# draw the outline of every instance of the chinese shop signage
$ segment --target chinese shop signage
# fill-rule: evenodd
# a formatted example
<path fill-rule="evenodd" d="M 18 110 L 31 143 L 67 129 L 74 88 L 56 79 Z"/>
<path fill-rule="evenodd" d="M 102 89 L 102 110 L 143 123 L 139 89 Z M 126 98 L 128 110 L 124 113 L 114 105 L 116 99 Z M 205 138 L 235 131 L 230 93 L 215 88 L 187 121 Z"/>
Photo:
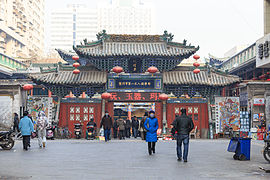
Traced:
<path fill-rule="evenodd" d="M 128 76 L 121 76 L 121 78 L 109 77 L 107 83 L 108 81 L 108 85 L 107 86 L 109 91 L 113 91 L 113 92 L 117 91 L 126 90 L 132 90 L 130 91 L 137 90 L 146 90 L 150 91 L 153 90 L 157 91 L 157 90 L 161 91 L 162 89 L 162 81 L 161 77 L 153 78 L 145 77 L 139 78 L 141 77 L 136 77 L 136 78 Z"/>
<path fill-rule="evenodd" d="M 256 106 L 261 106 L 265 105 L 265 103 L 264 98 L 254 98 L 254 102 L 253 105 Z"/>
<path fill-rule="evenodd" d="M 124 80 L 116 79 L 115 82 L 115 87 L 119 89 L 126 89 L 135 88 L 142 89 L 146 88 L 147 89 L 151 88 L 151 89 L 155 88 L 155 81 L 154 79 L 146 80 Z"/>
<path fill-rule="evenodd" d="M 112 95 L 110 99 L 112 101 L 158 101 L 159 99 L 159 94 L 161 93 L 156 93 L 134 92 L 114 92 L 110 94 Z"/>
<path fill-rule="evenodd" d="M 256 66 L 257 68 L 262 67 L 270 67 L 270 57 L 269 53 L 270 43 L 270 34 L 267 35 L 260 39 L 256 42 Z"/>

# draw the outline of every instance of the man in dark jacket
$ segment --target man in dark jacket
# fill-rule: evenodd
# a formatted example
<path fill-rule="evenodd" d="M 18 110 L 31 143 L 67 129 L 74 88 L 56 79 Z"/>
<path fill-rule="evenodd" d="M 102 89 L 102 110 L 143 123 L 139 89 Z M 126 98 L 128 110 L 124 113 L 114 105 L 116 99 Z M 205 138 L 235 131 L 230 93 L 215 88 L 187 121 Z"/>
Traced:
<path fill-rule="evenodd" d="M 182 159 L 182 142 L 184 145 L 184 151 L 183 156 L 184 162 L 187 162 L 188 153 L 189 143 L 189 134 L 192 130 L 194 127 L 193 121 L 192 120 L 186 113 L 186 109 L 181 109 L 181 116 L 177 117 L 173 123 L 173 127 L 172 132 L 173 136 L 177 130 L 177 151 L 178 161 L 181 161 Z"/>
<path fill-rule="evenodd" d="M 131 124 L 131 120 L 127 119 L 125 125 L 125 130 L 127 139 L 128 138 L 130 138 L 131 133 L 130 135 Z"/>
<path fill-rule="evenodd" d="M 135 115 L 132 121 L 132 129 L 133 137 L 136 138 L 137 138 L 138 134 L 139 122 L 136 116 Z"/>
<path fill-rule="evenodd" d="M 105 140 L 105 142 L 106 142 L 110 140 L 110 133 L 112 126 L 112 119 L 109 115 L 108 111 L 105 111 L 105 114 L 101 121 L 100 127 L 101 129 L 103 125 Z"/>

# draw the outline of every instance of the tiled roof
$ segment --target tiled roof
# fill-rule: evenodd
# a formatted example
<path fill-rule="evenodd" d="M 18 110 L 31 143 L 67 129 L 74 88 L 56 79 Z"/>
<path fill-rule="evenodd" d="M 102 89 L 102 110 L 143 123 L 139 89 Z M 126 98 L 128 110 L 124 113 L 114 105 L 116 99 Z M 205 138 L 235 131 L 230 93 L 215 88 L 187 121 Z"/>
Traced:
<path fill-rule="evenodd" d="M 86 84 L 105 84 L 107 80 L 107 74 L 106 72 L 96 71 L 81 71 L 80 74 L 73 74 L 73 71 L 61 71 L 57 72 L 35 75 L 30 76 L 36 81 L 43 83 L 54 84 L 69 84 L 73 85 Z"/>
<path fill-rule="evenodd" d="M 198 50 L 194 47 L 184 47 L 172 45 L 168 44 L 164 42 L 152 42 L 154 43 L 146 42 L 104 42 L 103 45 L 99 44 L 99 45 L 92 46 L 80 47 L 75 48 L 75 50 L 80 56 L 80 54 L 88 56 L 142 56 L 182 56 L 188 54 L 192 54 L 196 52 Z"/>
<path fill-rule="evenodd" d="M 191 85 L 189 84 L 195 85 L 199 85 L 218 86 L 224 86 L 232 84 L 240 81 L 240 77 L 231 75 L 224 74 L 217 72 L 212 71 L 209 74 L 207 70 L 201 70 L 201 72 L 197 74 L 194 74 L 192 70 L 188 71 L 187 70 L 183 71 L 175 70 L 177 71 L 173 71 L 165 72 L 163 74 L 163 83 L 167 85 Z"/>
<path fill-rule="evenodd" d="M 194 53 L 200 48 L 195 46 L 187 45 L 185 39 L 182 43 L 172 42 L 173 35 L 169 34 L 165 30 L 163 35 L 137 35 L 115 34 L 106 34 L 106 31 L 102 31 L 104 32 L 97 35 L 99 41 L 89 42 L 85 39 L 84 45 L 79 45 L 73 48 L 78 55 L 95 57 L 98 56 L 181 56 L 189 54 L 189 55 Z"/>

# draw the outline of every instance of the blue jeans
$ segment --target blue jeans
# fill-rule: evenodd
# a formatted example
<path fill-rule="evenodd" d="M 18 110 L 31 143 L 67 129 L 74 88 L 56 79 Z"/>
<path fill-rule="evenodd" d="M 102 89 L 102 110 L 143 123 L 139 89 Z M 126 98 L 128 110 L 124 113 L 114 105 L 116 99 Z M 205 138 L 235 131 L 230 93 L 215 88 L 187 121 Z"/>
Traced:
<path fill-rule="evenodd" d="M 105 142 L 106 141 L 110 140 L 109 139 L 110 133 L 110 129 L 104 129 Z"/>
<path fill-rule="evenodd" d="M 137 138 L 138 133 L 138 129 L 134 128 L 132 129 L 134 138 Z"/>
<path fill-rule="evenodd" d="M 188 155 L 189 141 L 189 135 L 187 134 L 179 134 L 181 135 L 177 135 L 177 154 L 178 158 L 182 158 L 182 143 L 184 144 L 184 148 L 183 159 L 186 160 L 187 160 Z"/>

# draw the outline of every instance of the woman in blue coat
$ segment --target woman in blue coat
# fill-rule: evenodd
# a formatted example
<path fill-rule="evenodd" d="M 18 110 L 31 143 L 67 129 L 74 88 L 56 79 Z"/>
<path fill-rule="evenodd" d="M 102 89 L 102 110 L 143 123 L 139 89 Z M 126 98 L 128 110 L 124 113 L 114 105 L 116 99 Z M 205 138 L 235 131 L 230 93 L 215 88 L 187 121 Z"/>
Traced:
<path fill-rule="evenodd" d="M 155 144 L 157 141 L 157 131 L 159 126 L 158 125 L 158 121 L 156 117 L 155 118 L 155 113 L 154 111 L 150 111 L 149 113 L 149 117 L 146 120 L 144 124 L 144 126 L 147 132 L 146 135 L 146 142 L 148 142 L 148 151 L 150 156 L 153 153 L 151 152 L 155 153 Z"/>

